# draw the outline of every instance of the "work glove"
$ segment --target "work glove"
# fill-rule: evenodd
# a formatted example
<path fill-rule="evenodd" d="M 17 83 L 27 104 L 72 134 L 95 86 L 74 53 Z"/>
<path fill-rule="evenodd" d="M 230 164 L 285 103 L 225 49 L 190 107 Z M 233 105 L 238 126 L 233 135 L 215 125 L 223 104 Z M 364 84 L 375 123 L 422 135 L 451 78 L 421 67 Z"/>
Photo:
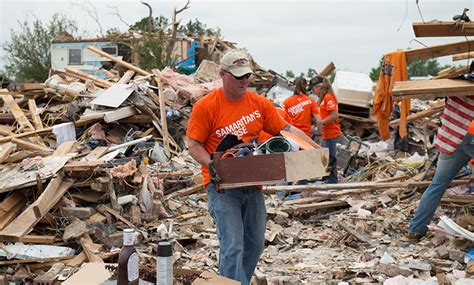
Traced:
<path fill-rule="evenodd" d="M 221 183 L 221 179 L 217 174 L 217 172 L 215 168 L 214 162 L 212 159 L 208 166 L 210 177 L 211 182 L 215 185 L 217 185 Z"/>

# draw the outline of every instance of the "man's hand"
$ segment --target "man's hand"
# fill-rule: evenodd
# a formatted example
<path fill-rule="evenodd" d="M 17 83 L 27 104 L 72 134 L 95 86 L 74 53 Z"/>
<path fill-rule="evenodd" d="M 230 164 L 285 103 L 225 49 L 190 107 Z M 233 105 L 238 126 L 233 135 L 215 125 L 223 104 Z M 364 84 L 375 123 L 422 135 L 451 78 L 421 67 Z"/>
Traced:
<path fill-rule="evenodd" d="M 208 165 L 209 172 L 210 174 L 210 178 L 211 182 L 215 185 L 217 185 L 221 183 L 221 179 L 217 174 L 215 167 L 214 162 L 212 159 Z"/>

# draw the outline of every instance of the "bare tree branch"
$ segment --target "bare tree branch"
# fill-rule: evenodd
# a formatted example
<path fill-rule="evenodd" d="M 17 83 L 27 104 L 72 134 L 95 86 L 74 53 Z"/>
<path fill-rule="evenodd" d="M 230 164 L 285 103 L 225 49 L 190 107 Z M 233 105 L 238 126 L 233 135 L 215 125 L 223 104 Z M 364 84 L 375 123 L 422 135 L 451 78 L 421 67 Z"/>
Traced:
<path fill-rule="evenodd" d="M 152 14 L 152 7 L 147 3 L 143 1 L 141 1 L 142 4 L 148 7 L 149 11 L 148 22 L 147 26 L 147 30 L 148 36 L 150 36 L 152 32 L 152 25 L 153 27 L 152 19 L 153 21 Z"/>
<path fill-rule="evenodd" d="M 76 3 L 72 3 L 73 6 L 77 6 L 81 8 L 84 11 L 95 21 L 98 26 L 100 35 L 103 37 L 104 37 L 103 30 L 102 26 L 99 20 L 99 16 L 98 15 L 97 10 L 93 4 L 90 0 L 83 0 L 85 1 L 81 4 Z"/>
<path fill-rule="evenodd" d="M 171 54 L 174 48 L 174 45 L 176 41 L 176 37 L 179 24 L 180 24 L 180 20 L 178 21 L 176 17 L 177 15 L 178 14 L 189 8 L 190 0 L 187 0 L 187 1 L 186 5 L 182 8 L 178 10 L 174 9 L 172 17 L 172 21 L 171 26 L 172 27 L 171 36 L 168 43 L 166 51 L 166 59 L 170 64 L 171 60 Z"/>
<path fill-rule="evenodd" d="M 117 7 L 111 6 L 106 6 L 111 9 L 115 9 L 115 13 L 111 13 L 109 14 L 116 15 L 119 19 L 119 20 L 127 26 L 127 27 L 132 28 L 132 26 L 125 21 L 121 16 Z"/>

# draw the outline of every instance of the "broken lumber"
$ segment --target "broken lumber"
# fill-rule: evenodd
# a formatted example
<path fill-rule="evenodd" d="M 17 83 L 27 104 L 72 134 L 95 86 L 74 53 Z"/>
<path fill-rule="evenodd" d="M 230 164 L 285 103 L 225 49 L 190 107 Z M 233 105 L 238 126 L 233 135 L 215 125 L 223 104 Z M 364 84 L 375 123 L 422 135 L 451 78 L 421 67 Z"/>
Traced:
<path fill-rule="evenodd" d="M 359 240 L 366 243 L 370 243 L 372 241 L 368 237 L 360 233 L 359 233 L 344 222 L 342 221 L 338 221 L 337 224 L 347 232 Z"/>
<path fill-rule="evenodd" d="M 452 21 L 432 21 L 428 22 L 413 22 L 412 26 L 416 37 L 442 37 L 465 36 L 474 36 L 474 31 L 464 29 L 464 23 L 462 24 L 456 25 L 456 22 Z"/>
<path fill-rule="evenodd" d="M 458 96 L 470 96 L 474 95 L 474 83 L 465 80 L 443 79 L 439 79 L 435 80 L 401 81 L 395 82 L 392 90 L 392 94 L 395 99 L 422 98 L 426 99 L 431 98 L 443 97 Z"/>
<path fill-rule="evenodd" d="M 118 64 L 123 66 L 128 69 L 136 72 L 146 76 L 151 75 L 151 74 L 140 68 L 136 66 L 122 60 L 116 57 L 105 52 L 98 48 L 93 46 L 89 46 L 88 49 L 104 57 L 109 59 Z"/>
<path fill-rule="evenodd" d="M 114 84 L 110 82 L 101 78 L 90 74 L 84 73 L 78 70 L 71 68 L 65 67 L 64 69 L 68 75 L 87 81 L 87 80 L 92 81 L 93 84 L 99 87 L 108 88 L 110 87 Z"/>
<path fill-rule="evenodd" d="M 2 230 L 0 232 L 0 240 L 18 242 L 41 220 L 42 216 L 38 218 L 37 214 L 43 215 L 49 211 L 54 206 L 74 182 L 67 181 L 69 182 L 62 181 L 58 187 L 52 187 L 44 191 L 39 198 L 18 216 L 7 226 Z M 53 196 L 51 191 L 55 191 Z"/>
<path fill-rule="evenodd" d="M 21 130 L 25 129 L 30 130 L 36 130 L 33 126 L 29 121 L 16 102 L 14 98 L 10 95 L 5 95 L 0 97 L 1 98 L 2 98 L 4 102 L 10 109 L 16 120 L 20 126 Z"/>
<path fill-rule="evenodd" d="M 406 59 L 407 63 L 419 60 L 429 59 L 438 57 L 451 55 L 459 53 L 468 52 L 474 47 L 474 40 L 470 40 L 468 41 L 463 41 L 459 42 L 433 46 L 416 49 L 409 50 L 405 51 Z"/>

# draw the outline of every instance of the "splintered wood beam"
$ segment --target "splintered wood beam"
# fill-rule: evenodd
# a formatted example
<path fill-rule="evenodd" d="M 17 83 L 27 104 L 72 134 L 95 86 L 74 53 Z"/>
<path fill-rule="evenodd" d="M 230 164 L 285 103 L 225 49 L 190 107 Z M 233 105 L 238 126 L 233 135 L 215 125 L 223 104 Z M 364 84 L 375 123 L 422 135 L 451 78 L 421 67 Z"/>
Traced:
<path fill-rule="evenodd" d="M 410 114 L 406 119 L 406 123 L 411 122 L 422 118 L 429 117 L 430 117 L 444 110 L 445 104 L 443 100 L 439 105 L 436 106 L 429 109 L 417 112 L 413 114 Z M 398 126 L 400 123 L 400 119 L 396 119 L 390 122 L 390 126 L 393 127 Z"/>
<path fill-rule="evenodd" d="M 92 81 L 93 84 L 99 87 L 107 88 L 112 87 L 113 83 L 96 76 L 82 72 L 78 70 L 71 68 L 65 67 L 64 69 L 68 75 L 70 75 L 74 77 L 76 77 L 85 81 L 88 80 Z"/>
<path fill-rule="evenodd" d="M 15 144 L 23 149 L 27 150 L 38 151 L 45 154 L 51 154 L 52 152 L 52 151 L 42 146 L 32 143 L 25 141 L 21 139 L 16 138 L 12 138 L 11 141 L 12 143 L 16 143 Z"/>
<path fill-rule="evenodd" d="M 118 64 L 121 65 L 130 70 L 132 70 L 146 76 L 151 74 L 140 68 L 122 60 L 116 57 L 105 52 L 98 48 L 93 46 L 89 46 L 88 49 L 104 57 L 109 59 Z"/>
<path fill-rule="evenodd" d="M 130 81 L 135 74 L 135 71 L 131 70 L 127 70 L 123 76 L 121 77 L 117 83 L 126 84 Z"/>
<path fill-rule="evenodd" d="M 34 125 L 36 130 L 40 130 L 44 128 L 40 117 L 38 113 L 38 111 L 35 100 L 33 99 L 29 99 L 28 102 L 29 109 L 33 120 Z"/>
<path fill-rule="evenodd" d="M 21 129 L 34 130 L 36 129 L 33 126 L 29 121 L 19 106 L 11 95 L 5 95 L 0 97 L 9 108 L 14 116 L 16 121 L 18 122 L 21 128 Z"/>
<path fill-rule="evenodd" d="M 19 242 L 42 218 L 43 216 L 38 218 L 35 213 L 39 213 L 42 215 L 46 214 L 60 200 L 63 195 L 72 185 L 74 181 L 61 181 L 61 184 L 57 187 L 48 187 L 34 203 L 29 206 L 0 232 L 0 240 L 3 241 Z M 50 194 L 54 191 L 53 195 Z"/>
<path fill-rule="evenodd" d="M 433 21 L 425 23 L 419 22 L 414 22 L 412 25 L 416 37 L 441 37 L 464 36 L 474 36 L 474 31 L 469 29 L 465 29 L 465 24 L 463 23 L 456 25 L 456 22 L 452 21 Z"/>
<path fill-rule="evenodd" d="M 474 40 L 470 40 L 464 41 L 459 42 L 433 46 L 409 50 L 405 51 L 406 59 L 407 63 L 419 60 L 429 59 L 444 56 L 452 55 L 460 53 L 468 52 L 474 49 Z"/>
<path fill-rule="evenodd" d="M 324 76 L 328 76 L 335 70 L 335 66 L 333 62 L 330 62 L 319 74 L 319 75 Z"/>
<path fill-rule="evenodd" d="M 7 144 L 2 145 L 0 149 L 0 163 L 3 163 L 8 156 L 16 149 L 16 145 L 11 143 L 7 143 Z"/>
<path fill-rule="evenodd" d="M 467 59 L 474 58 L 474 52 L 464 52 L 466 53 L 462 53 L 453 55 L 452 60 L 453 61 L 458 61 Z"/>
<path fill-rule="evenodd" d="M 461 96 L 470 96 L 474 95 L 474 83 L 464 80 L 442 79 L 437 79 L 435 80 L 427 80 L 405 81 L 399 81 L 394 84 L 392 91 L 393 97 L 397 99 L 418 98 L 434 98 L 438 97 Z"/>

